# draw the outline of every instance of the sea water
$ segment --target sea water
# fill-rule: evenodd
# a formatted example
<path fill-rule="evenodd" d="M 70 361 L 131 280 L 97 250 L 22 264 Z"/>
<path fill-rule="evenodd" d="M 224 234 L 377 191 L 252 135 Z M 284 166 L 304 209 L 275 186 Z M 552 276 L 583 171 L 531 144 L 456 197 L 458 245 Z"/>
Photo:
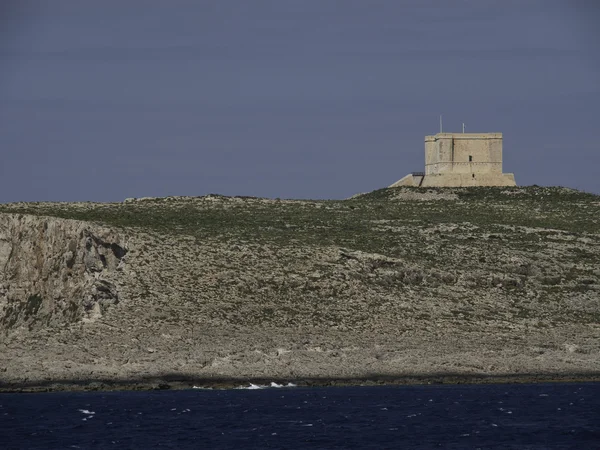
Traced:
<path fill-rule="evenodd" d="M 258 448 L 304 449 L 311 448 L 331 449 L 342 448 L 382 449 L 389 448 L 547 449 L 552 448 L 579 449 L 600 449 L 600 383 L 568 384 L 348 387 L 309 388 L 270 386 L 244 386 L 248 389 L 127 392 L 50 393 L 40 394 L 0 394 L 0 449 L 177 448 L 236 449 Z"/>

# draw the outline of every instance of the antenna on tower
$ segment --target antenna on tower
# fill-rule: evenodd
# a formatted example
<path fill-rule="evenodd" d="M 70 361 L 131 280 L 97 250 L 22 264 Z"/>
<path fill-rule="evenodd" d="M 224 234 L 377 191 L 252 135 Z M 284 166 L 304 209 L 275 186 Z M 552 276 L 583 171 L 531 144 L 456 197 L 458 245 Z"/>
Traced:
<path fill-rule="evenodd" d="M 443 131 L 443 127 L 442 116 L 440 113 L 440 133 L 444 132 Z"/>

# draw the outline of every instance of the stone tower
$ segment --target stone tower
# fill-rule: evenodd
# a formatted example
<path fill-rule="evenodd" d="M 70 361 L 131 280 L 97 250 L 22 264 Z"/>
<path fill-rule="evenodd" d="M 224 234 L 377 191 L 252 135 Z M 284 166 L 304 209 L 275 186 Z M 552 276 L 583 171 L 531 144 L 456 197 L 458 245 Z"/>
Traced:
<path fill-rule="evenodd" d="M 390 186 L 449 187 L 474 186 L 516 186 L 513 174 L 502 172 L 502 133 L 439 133 L 432 136 L 425 136 L 425 171 L 409 174 Z"/>

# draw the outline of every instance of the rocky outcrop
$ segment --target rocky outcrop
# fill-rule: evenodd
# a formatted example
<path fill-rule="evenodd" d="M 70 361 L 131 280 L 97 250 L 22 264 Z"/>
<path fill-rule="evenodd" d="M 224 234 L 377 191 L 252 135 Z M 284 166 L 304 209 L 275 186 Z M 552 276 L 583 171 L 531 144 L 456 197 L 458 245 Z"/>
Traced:
<path fill-rule="evenodd" d="M 22 326 L 31 328 L 69 323 L 81 320 L 95 320 L 113 305 L 119 302 L 118 281 L 117 272 L 122 269 L 127 251 L 120 243 L 120 236 L 115 231 L 88 223 L 57 218 L 15 214 L 0 214 L 0 324 L 5 331 Z"/>

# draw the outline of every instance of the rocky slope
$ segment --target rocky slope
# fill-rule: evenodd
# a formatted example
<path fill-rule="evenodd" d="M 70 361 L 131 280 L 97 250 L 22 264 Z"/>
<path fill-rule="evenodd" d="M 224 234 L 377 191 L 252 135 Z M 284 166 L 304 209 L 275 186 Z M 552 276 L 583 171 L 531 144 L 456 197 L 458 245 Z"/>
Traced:
<path fill-rule="evenodd" d="M 600 378 L 600 197 L 565 188 L 384 189 L 342 201 L 290 201 L 216 196 L 130 200 L 116 204 L 72 203 L 23 203 L 0 205 L 0 389 L 85 385 L 91 382 L 125 384 L 138 381 L 141 386 L 240 383 L 244 380 L 392 380 L 396 381 L 509 379 Z"/>

